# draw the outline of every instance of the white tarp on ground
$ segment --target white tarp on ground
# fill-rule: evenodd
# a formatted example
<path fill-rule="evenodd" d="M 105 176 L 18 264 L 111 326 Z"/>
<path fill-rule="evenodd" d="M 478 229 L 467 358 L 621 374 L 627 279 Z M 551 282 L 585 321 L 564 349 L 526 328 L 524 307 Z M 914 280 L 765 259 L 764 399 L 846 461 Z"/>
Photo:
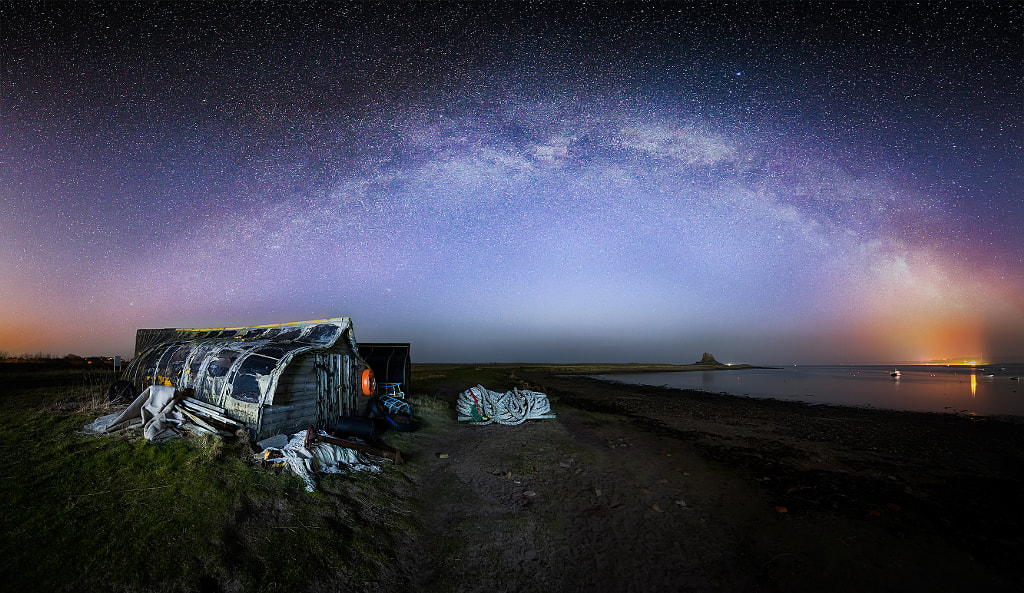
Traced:
<path fill-rule="evenodd" d="M 154 442 L 161 442 L 179 434 L 175 429 L 183 424 L 184 419 L 181 413 L 174 409 L 174 405 L 178 401 L 175 395 L 175 388 L 171 386 L 150 386 L 141 393 L 124 411 L 100 417 L 92 423 L 86 426 L 83 432 L 94 434 L 109 433 L 129 428 L 142 427 L 146 438 Z"/>
<path fill-rule="evenodd" d="M 256 456 L 257 459 L 281 462 L 305 481 L 307 491 L 311 492 L 315 490 L 315 483 L 312 473 L 342 473 L 348 471 L 380 471 L 379 467 L 366 460 L 364 455 L 354 450 L 323 442 L 313 442 L 308 450 L 305 445 L 307 431 L 303 430 L 296 434 L 283 447 L 268 447 Z"/>

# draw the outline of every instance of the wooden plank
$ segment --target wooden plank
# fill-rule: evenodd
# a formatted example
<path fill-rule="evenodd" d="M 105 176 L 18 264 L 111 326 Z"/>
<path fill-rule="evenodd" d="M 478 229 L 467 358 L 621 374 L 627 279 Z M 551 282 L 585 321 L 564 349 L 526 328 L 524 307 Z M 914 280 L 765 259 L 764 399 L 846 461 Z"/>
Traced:
<path fill-rule="evenodd" d="M 291 394 L 283 401 L 279 401 L 275 398 L 274 404 L 265 408 L 265 410 L 274 407 L 283 406 L 285 407 L 299 405 L 315 405 L 316 400 L 314 391 L 304 391 L 299 393 Z"/>
<path fill-rule="evenodd" d="M 186 397 L 181 401 L 187 402 L 199 407 L 208 408 L 212 411 L 217 413 L 224 414 L 225 412 L 225 408 L 203 401 L 190 397 Z"/>
<path fill-rule="evenodd" d="M 302 405 L 300 406 L 272 406 L 264 409 L 263 418 L 263 423 L 275 422 L 297 418 L 316 418 L 317 409 L 315 405 Z"/>
<path fill-rule="evenodd" d="M 185 409 L 181 409 L 181 413 L 190 419 L 190 420 L 201 428 L 211 432 L 217 432 L 217 430 L 212 426 L 208 424 L 196 415 Z"/>
<path fill-rule="evenodd" d="M 242 427 L 243 423 L 229 417 L 224 414 L 217 413 L 212 411 L 207 408 L 196 406 L 192 402 L 183 401 L 181 403 L 183 407 L 197 414 L 238 428 Z"/>

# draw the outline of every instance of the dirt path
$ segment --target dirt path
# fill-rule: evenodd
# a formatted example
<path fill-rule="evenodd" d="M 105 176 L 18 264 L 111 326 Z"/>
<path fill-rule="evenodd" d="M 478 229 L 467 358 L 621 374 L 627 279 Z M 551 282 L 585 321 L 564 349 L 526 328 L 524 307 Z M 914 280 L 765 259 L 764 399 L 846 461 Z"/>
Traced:
<path fill-rule="evenodd" d="M 1019 426 L 1005 425 L 975 433 L 958 418 L 950 425 L 936 415 L 899 415 L 835 408 L 788 407 L 737 398 L 719 398 L 537 375 L 528 379 L 551 394 L 557 419 L 514 426 L 469 426 L 443 413 L 416 435 L 408 472 L 414 505 L 424 529 L 400 554 L 406 589 L 417 591 L 814 591 L 1020 589 L 1024 581 L 1007 558 L 1024 549 L 1020 538 L 1004 528 L 1020 524 L 1021 510 L 998 506 L 1021 493 L 1020 448 L 1005 459 L 989 450 L 988 436 L 1013 446 L 1024 443 Z M 1003 526 L 964 527 L 987 513 L 1000 513 Z M 1003 465 L 1017 462 L 1017 474 L 1007 476 Z M 992 486 L 1004 489 L 1003 494 L 981 492 Z M 975 505 L 975 509 L 954 509 L 948 505 Z"/>
<path fill-rule="evenodd" d="M 712 590 L 726 584 L 732 589 L 757 590 L 756 581 L 734 567 L 744 563 L 741 552 L 708 510 L 723 505 L 739 505 L 751 513 L 751 494 L 742 483 L 711 468 L 683 442 L 668 442 L 634 430 L 622 418 L 565 407 L 558 410 L 558 421 L 535 422 L 519 426 L 455 426 L 431 433 L 420 441 L 430 453 L 419 490 L 424 524 L 429 535 L 414 545 L 425 555 L 416 570 L 418 590 L 495 591 L 651 590 L 655 582 L 657 590 Z"/>

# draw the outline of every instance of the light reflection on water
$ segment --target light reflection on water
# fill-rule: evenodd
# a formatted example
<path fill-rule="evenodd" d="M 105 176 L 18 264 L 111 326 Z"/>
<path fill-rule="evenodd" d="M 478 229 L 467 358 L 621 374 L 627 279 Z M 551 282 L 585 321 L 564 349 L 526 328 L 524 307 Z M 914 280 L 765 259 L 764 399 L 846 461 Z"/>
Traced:
<path fill-rule="evenodd" d="M 998 366 L 899 366 L 900 377 L 890 377 L 893 367 L 869 366 L 802 366 L 771 369 L 756 369 L 604 375 L 599 378 L 615 381 L 747 396 L 814 403 L 906 410 L 985 415 L 1011 415 L 1024 416 L 1024 394 L 1019 381 L 1010 378 L 1024 376 L 1024 365 L 1002 365 Z"/>

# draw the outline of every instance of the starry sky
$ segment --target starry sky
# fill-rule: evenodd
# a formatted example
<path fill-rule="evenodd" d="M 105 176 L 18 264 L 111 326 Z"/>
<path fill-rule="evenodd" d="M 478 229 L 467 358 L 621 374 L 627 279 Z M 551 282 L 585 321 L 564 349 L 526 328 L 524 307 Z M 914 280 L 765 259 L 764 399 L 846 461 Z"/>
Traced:
<path fill-rule="evenodd" d="M 372 3 L 13 3 L 0 1 L 0 352 L 130 356 L 139 327 L 226 327 L 350 316 L 358 341 L 411 341 L 413 362 L 692 362 L 709 350 L 721 361 L 760 364 L 863 363 L 970 357 L 993 361 L 1024 361 L 1024 6 L 1018 3 Z"/>

